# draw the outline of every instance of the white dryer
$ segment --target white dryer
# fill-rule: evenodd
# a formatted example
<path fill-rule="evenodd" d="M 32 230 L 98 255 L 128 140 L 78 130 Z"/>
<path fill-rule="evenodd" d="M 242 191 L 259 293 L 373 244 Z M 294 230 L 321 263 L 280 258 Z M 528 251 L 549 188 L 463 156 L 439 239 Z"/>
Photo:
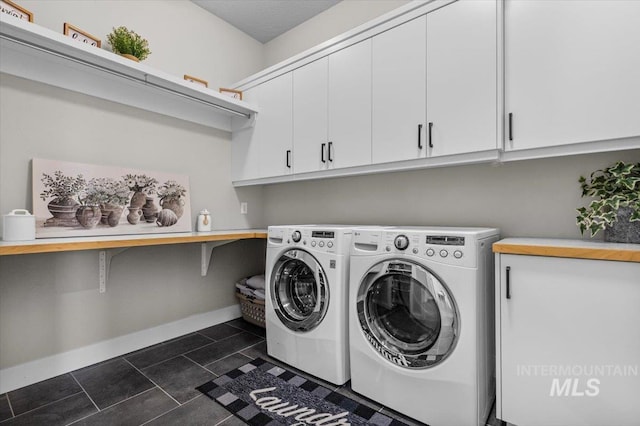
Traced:
<path fill-rule="evenodd" d="M 436 426 L 483 425 L 489 413 L 494 395 L 494 369 L 495 363 L 493 299 L 493 264 L 492 243 L 498 239 L 498 229 L 468 228 L 421 227 L 417 228 L 354 229 L 350 264 L 349 321 L 351 384 L 353 390 L 386 406 L 422 422 Z"/>
<path fill-rule="evenodd" d="M 272 226 L 268 228 L 266 264 L 266 276 L 268 280 L 266 287 L 265 315 L 268 355 L 319 378 L 339 386 L 349 380 L 348 330 L 347 315 L 349 254 L 352 233 L 351 227 L 336 225 L 298 225 L 294 226 Z"/>

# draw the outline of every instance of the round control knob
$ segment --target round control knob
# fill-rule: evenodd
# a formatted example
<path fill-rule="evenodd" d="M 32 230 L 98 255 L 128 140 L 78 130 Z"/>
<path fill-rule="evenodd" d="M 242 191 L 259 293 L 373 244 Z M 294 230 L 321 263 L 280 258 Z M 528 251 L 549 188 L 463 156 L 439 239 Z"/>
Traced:
<path fill-rule="evenodd" d="M 405 250 L 409 245 L 409 241 L 407 236 L 405 235 L 398 235 L 394 240 L 394 244 L 397 249 L 400 250 Z"/>
<path fill-rule="evenodd" d="M 301 240 L 301 235 L 300 231 L 297 231 L 297 230 L 292 233 L 292 240 L 297 243 L 298 242 Z"/>
<path fill-rule="evenodd" d="M 463 257 L 463 252 L 459 250 L 455 250 L 453 254 L 456 259 L 459 259 Z"/>
<path fill-rule="evenodd" d="M 319 247 L 324 247 L 324 245 L 325 245 L 323 241 L 320 241 L 319 243 Z"/>
<path fill-rule="evenodd" d="M 448 254 L 447 250 L 442 249 L 439 253 L 442 258 L 444 258 L 448 256 Z"/>
<path fill-rule="evenodd" d="M 412 254 L 418 254 L 419 251 L 418 248 L 413 248 L 412 252 L 414 253 Z"/>
<path fill-rule="evenodd" d="M 426 255 L 430 257 L 432 257 L 435 253 L 435 251 L 431 248 L 430 248 L 426 250 Z"/>
<path fill-rule="evenodd" d="M 327 244 L 327 247 L 332 248 L 333 246 L 333 242 L 329 241 Z"/>
<path fill-rule="evenodd" d="M 390 246 L 386 246 L 386 248 L 385 248 L 387 252 L 391 251 L 391 250 Z"/>
<path fill-rule="evenodd" d="M 316 245 L 316 241 L 312 241 L 311 244 L 312 247 L 315 247 Z"/>

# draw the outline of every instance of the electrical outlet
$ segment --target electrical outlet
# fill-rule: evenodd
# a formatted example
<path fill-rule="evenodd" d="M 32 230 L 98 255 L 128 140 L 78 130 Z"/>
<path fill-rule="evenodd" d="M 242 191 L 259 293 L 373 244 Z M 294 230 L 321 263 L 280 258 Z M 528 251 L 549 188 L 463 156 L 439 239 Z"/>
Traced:
<path fill-rule="evenodd" d="M 246 202 L 241 202 L 240 207 L 240 213 L 243 214 L 247 214 L 248 212 L 248 203 Z"/>

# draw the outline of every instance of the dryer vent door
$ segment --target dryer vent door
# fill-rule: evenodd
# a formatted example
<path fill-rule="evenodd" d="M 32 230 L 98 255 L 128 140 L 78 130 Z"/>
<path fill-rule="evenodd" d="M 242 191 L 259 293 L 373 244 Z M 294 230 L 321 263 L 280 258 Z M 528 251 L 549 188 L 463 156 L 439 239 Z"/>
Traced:
<path fill-rule="evenodd" d="M 296 331 L 308 331 L 314 329 L 323 319 L 327 311 L 329 294 L 325 273 L 319 262 L 310 254 L 303 250 L 293 249 L 287 251 L 279 258 L 274 267 L 271 279 L 271 300 L 275 311 L 282 323 L 290 329 Z"/>
<path fill-rule="evenodd" d="M 361 328 L 368 341 L 379 354 L 391 362 L 403 367 L 416 369 L 432 367 L 446 358 L 453 350 L 458 337 L 459 319 L 455 302 L 448 289 L 434 273 L 421 265 L 404 260 L 396 259 L 375 264 L 367 273 L 360 284 L 356 308 Z"/>

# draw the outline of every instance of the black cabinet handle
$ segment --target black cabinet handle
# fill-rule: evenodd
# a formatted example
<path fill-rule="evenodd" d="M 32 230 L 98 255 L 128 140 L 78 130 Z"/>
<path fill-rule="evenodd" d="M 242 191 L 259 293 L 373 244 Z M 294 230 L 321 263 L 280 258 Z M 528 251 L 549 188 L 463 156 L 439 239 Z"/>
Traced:
<path fill-rule="evenodd" d="M 286 166 L 287 168 L 291 168 L 291 161 L 290 163 L 291 157 L 291 150 L 287 150 L 286 153 Z"/>
<path fill-rule="evenodd" d="M 326 163 L 325 156 L 325 149 L 326 143 L 322 143 L 321 146 L 321 161 L 322 163 Z"/>
<path fill-rule="evenodd" d="M 421 138 L 421 134 L 423 125 L 421 124 L 419 124 L 418 127 L 418 148 L 421 149 L 423 148 Z"/>
<path fill-rule="evenodd" d="M 510 270 L 511 270 L 510 266 L 507 266 L 506 269 L 506 299 L 510 299 L 511 298 L 510 283 Z"/>
<path fill-rule="evenodd" d="M 429 122 L 428 125 L 428 143 L 430 148 L 433 148 L 432 137 L 432 132 L 433 122 Z"/>
<path fill-rule="evenodd" d="M 509 140 L 512 141 L 513 139 L 513 123 L 512 121 L 513 117 L 513 113 L 509 113 L 508 116 L 508 128 Z"/>
<path fill-rule="evenodd" d="M 328 142 L 328 150 L 327 148 L 328 156 L 328 161 L 331 162 L 333 161 L 332 154 L 332 148 L 333 144 L 332 142 Z"/>

